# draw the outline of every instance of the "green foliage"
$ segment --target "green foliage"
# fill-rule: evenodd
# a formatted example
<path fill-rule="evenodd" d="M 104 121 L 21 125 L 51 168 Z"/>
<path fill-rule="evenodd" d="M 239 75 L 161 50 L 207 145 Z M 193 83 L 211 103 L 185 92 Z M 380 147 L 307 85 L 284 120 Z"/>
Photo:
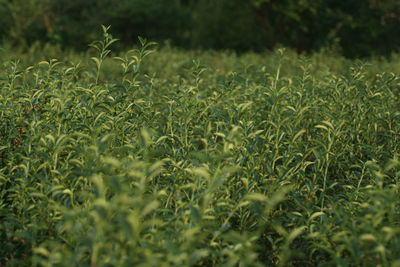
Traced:
<path fill-rule="evenodd" d="M 116 41 L 103 25 L 103 39 L 91 44 L 95 54 L 65 55 L 64 60 L 50 59 L 40 60 L 39 50 L 32 49 L 30 54 L 20 56 L 23 60 L 6 60 L 1 63 L 0 86 L 0 266 L 263 266 L 267 265 L 294 266 L 363 266 L 367 265 L 396 266 L 400 259 L 400 187 L 400 112 L 399 73 L 375 71 L 398 68 L 398 62 L 353 62 L 334 55 L 315 54 L 306 58 L 282 49 L 266 55 L 244 54 L 184 52 L 167 47 L 156 53 L 153 44 L 140 37 L 139 46 L 121 55 L 111 56 L 111 45 Z M 48 46 L 41 52 L 47 56 L 58 53 Z M 12 51 L 2 51 L 3 58 L 16 58 Z"/>
<path fill-rule="evenodd" d="M 284 46 L 303 52 L 317 51 L 323 49 L 334 49 L 342 52 L 348 58 L 375 56 L 388 56 L 399 51 L 400 33 L 400 2 L 391 0 L 355 0 L 351 1 L 293 0 L 177 0 L 121 0 L 117 1 L 105 0 L 59 0 L 55 1 L 43 0 L 0 0 L 0 21 L 3 26 L 0 30 L 0 37 L 6 41 L 23 46 L 28 46 L 36 41 L 55 43 L 82 51 L 86 49 L 86 44 L 97 37 L 96 25 L 113 25 L 113 29 L 123 42 L 115 48 L 122 50 L 137 41 L 137 36 L 144 36 L 149 39 L 161 42 L 167 40 L 174 45 L 186 48 L 227 49 L 241 52 L 251 50 L 260 51 Z"/>
<path fill-rule="evenodd" d="M 265 33 L 263 28 L 258 25 L 252 7 L 245 1 L 236 0 L 230 1 L 220 1 L 205 0 L 198 1 L 193 13 L 193 24 L 192 45 L 195 47 L 225 49 L 227 48 L 242 51 L 251 48 L 260 50 L 264 47 L 272 48 L 263 43 Z"/>
<path fill-rule="evenodd" d="M 37 39 L 37 36 L 41 36 L 45 35 L 45 28 L 43 24 L 47 18 L 47 14 L 50 10 L 50 0 L 15 0 L 11 1 L 5 0 L 1 0 L 0 5 L 1 21 L 3 26 L 2 35 L 7 35 L 13 43 L 15 45 L 25 45 L 25 42 L 31 42 Z"/>

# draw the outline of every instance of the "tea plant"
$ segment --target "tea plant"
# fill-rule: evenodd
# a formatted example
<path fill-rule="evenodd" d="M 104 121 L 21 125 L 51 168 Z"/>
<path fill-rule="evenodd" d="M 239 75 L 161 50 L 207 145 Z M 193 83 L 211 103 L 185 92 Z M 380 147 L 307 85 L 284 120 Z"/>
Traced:
<path fill-rule="evenodd" d="M 246 266 L 366 266 L 398 266 L 400 259 L 400 159 L 400 93 L 400 77 L 394 73 L 372 73 L 368 65 L 358 62 L 341 72 L 328 71 L 329 61 L 324 72 L 316 68 L 312 57 L 299 60 L 291 52 L 279 51 L 268 58 L 271 64 L 261 64 L 261 57 L 250 53 L 241 57 L 223 55 L 192 61 L 191 54 L 165 49 L 155 53 L 154 44 L 140 38 L 138 47 L 121 56 L 111 57 L 111 45 L 116 41 L 109 33 L 109 27 L 103 27 L 103 39 L 91 45 L 98 54 L 90 60 L 96 64 L 85 63 L 89 56 L 84 55 L 78 61 L 49 59 L 27 66 L 17 60 L 3 62 L 0 77 L 0 264 L 7 266 Z"/>

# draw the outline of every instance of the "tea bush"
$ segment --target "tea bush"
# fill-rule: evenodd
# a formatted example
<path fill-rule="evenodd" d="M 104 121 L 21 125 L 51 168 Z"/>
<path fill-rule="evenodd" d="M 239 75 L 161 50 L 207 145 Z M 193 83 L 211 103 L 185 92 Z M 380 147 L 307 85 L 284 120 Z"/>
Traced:
<path fill-rule="evenodd" d="M 398 266 L 400 259 L 400 194 L 399 190 L 400 166 L 400 79 L 397 62 L 354 62 L 338 57 L 319 54 L 306 58 L 281 50 L 269 55 L 189 52 L 167 48 L 155 53 L 155 45 L 140 38 L 138 47 L 123 54 L 112 54 L 110 48 L 115 41 L 103 26 L 104 39 L 94 43 L 89 54 L 66 55 L 64 59 L 48 59 L 35 63 L 41 56 L 33 50 L 36 57 L 21 54 L 22 61 L 11 59 L 17 55 L 4 51 L 0 84 L 0 197 L 0 264 L 7 266 L 260 266 L 270 265 L 292 266 Z M 393 69 L 393 72 L 377 72 L 376 69 Z"/>

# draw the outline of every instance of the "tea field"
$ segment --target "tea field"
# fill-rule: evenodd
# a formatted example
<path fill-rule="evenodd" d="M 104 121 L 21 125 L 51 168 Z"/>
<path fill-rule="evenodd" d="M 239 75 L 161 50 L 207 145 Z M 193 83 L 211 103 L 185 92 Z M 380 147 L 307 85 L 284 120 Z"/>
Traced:
<path fill-rule="evenodd" d="M 5 49 L 1 51 L 0 90 L 0 265 L 9 266 L 400 266 L 400 57 L 395 55 L 389 60 L 350 61 L 334 54 L 322 52 L 304 56 L 283 49 L 264 54 L 219 52 L 181 51 L 167 46 L 156 51 L 156 46 L 141 39 L 137 48 L 122 54 L 111 52 L 114 40 L 104 27 L 104 40 L 93 43 L 88 52 L 83 54 L 60 52 L 54 47 L 33 47 L 31 51 L 19 52 Z"/>

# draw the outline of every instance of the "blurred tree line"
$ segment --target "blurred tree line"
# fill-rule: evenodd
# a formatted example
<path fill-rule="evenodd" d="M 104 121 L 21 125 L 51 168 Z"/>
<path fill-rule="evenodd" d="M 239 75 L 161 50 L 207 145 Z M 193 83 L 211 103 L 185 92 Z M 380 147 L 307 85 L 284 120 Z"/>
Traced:
<path fill-rule="evenodd" d="M 232 49 L 238 51 L 271 49 L 277 46 L 291 47 L 299 51 L 311 51 L 332 46 L 348 57 L 356 57 L 374 55 L 388 55 L 394 51 L 399 51 L 400 43 L 400 0 L 353 0 L 349 1 L 331 0 L 117 0 L 0 0 L 0 38 L 16 45 L 26 46 L 36 41 L 52 42 L 77 49 L 87 49 L 86 45 L 96 38 L 101 24 L 112 25 L 112 32 L 127 45 L 134 43 L 138 35 L 146 37 L 154 41 L 168 40 L 174 45 L 186 48 L 195 48 Z"/>

